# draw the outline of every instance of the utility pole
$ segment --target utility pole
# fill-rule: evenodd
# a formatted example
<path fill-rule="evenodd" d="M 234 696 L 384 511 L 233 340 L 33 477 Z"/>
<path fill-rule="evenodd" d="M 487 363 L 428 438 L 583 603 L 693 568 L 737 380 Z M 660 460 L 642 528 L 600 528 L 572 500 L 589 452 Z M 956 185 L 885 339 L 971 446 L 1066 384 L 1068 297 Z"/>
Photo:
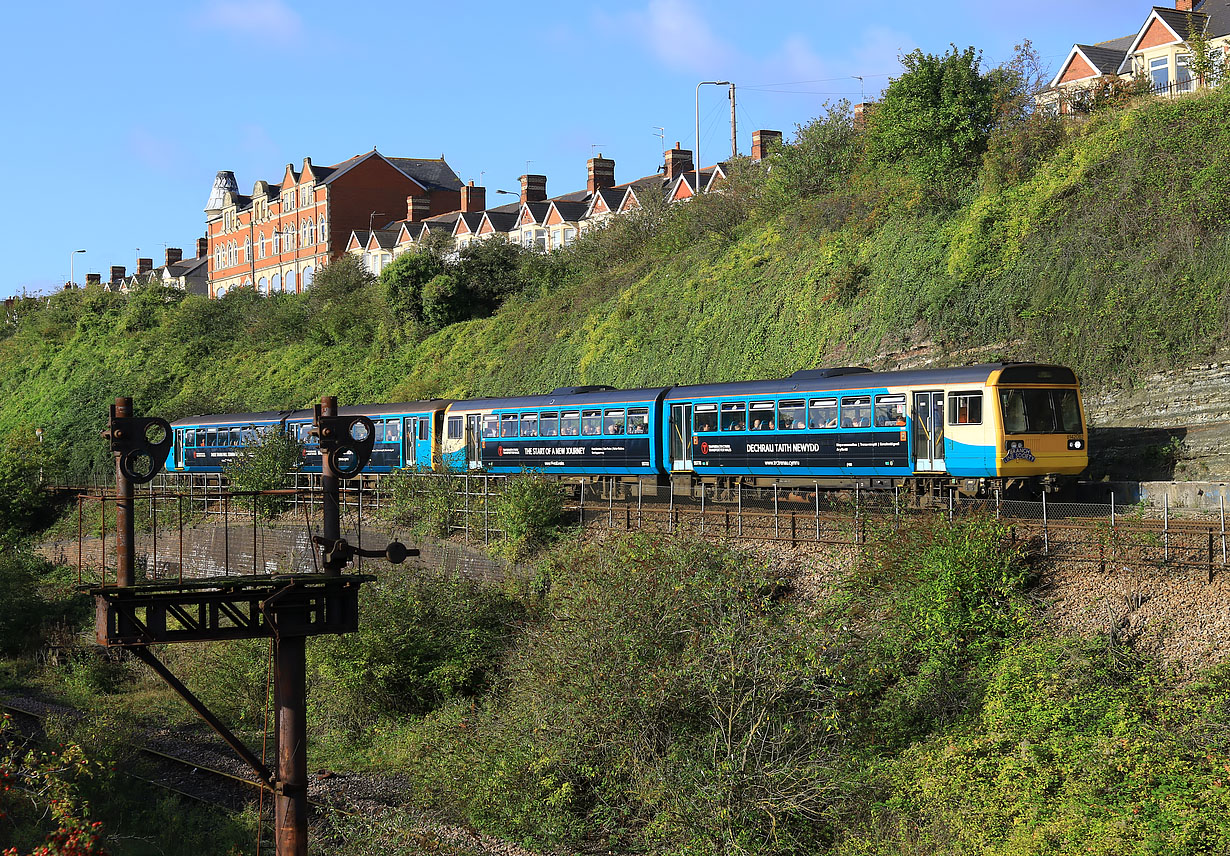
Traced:
<path fill-rule="evenodd" d="M 736 119 L 736 100 L 735 85 L 732 81 L 729 86 L 730 113 L 731 135 L 731 155 L 732 159 L 738 157 L 737 144 Z"/>

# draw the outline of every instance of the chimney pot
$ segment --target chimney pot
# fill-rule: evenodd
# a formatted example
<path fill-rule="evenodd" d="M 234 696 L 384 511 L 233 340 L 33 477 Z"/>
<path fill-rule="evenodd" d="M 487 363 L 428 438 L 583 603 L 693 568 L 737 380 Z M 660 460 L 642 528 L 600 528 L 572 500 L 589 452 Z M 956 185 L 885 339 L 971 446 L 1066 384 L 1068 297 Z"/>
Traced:
<path fill-rule="evenodd" d="M 547 176 L 538 174 L 528 174 L 520 176 L 521 188 L 521 200 L 522 204 L 532 201 L 543 201 L 547 200 L 546 186 Z"/>
<path fill-rule="evenodd" d="M 183 252 L 181 248 L 176 248 L 168 247 L 165 251 L 165 264 L 168 266 L 180 262 L 183 257 Z"/>
<path fill-rule="evenodd" d="M 427 195 L 420 196 L 407 196 L 407 219 L 412 222 L 420 222 L 427 218 L 430 214 L 431 198 Z"/>
<path fill-rule="evenodd" d="M 672 180 L 693 169 L 692 151 L 680 148 L 678 141 L 674 148 L 665 153 L 665 172 L 667 180 Z"/>
<path fill-rule="evenodd" d="M 485 187 L 479 186 L 476 187 L 473 181 L 469 181 L 467 185 L 462 187 L 460 194 L 460 204 L 462 212 L 475 212 L 484 210 L 486 208 L 485 199 Z"/>
<path fill-rule="evenodd" d="M 600 152 L 597 157 L 591 158 L 587 161 L 587 171 L 588 175 L 587 190 L 592 196 L 598 189 L 609 188 L 615 186 L 615 164 L 614 160 L 604 158 Z"/>
<path fill-rule="evenodd" d="M 751 160 L 756 161 L 761 160 L 768 154 L 772 144 L 780 144 L 782 140 L 782 132 L 774 130 L 755 130 L 752 136 L 752 143 Z"/>

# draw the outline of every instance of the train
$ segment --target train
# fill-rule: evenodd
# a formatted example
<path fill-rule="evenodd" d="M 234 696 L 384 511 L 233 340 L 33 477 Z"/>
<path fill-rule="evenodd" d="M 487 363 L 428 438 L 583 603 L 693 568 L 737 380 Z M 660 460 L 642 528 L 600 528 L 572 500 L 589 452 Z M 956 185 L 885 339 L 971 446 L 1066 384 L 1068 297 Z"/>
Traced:
<path fill-rule="evenodd" d="M 531 470 L 571 480 L 612 479 L 726 487 L 771 485 L 879 489 L 907 487 L 919 493 L 954 488 L 967 495 L 985 495 L 995 489 L 1056 490 L 1088 466 L 1088 430 L 1078 380 L 1071 368 L 1037 363 L 1001 362 L 946 368 L 878 372 L 859 367 L 805 369 L 781 379 L 628 389 L 599 386 L 562 387 L 539 395 L 350 406 L 339 409 L 342 415 L 364 414 L 374 420 L 375 440 L 367 472 L 385 473 L 400 469 L 508 474 Z M 286 431 L 303 442 L 303 471 L 320 472 L 321 456 L 310 435 L 311 409 L 202 416 L 175 420 L 166 470 L 179 473 L 217 473 L 269 431 Z"/>

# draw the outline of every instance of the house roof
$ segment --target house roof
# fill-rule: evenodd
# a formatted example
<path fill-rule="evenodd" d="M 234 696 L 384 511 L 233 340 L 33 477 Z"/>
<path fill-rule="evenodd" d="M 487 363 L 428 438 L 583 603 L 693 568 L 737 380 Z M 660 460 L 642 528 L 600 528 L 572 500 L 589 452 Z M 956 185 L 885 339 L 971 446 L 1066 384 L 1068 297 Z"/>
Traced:
<path fill-rule="evenodd" d="M 561 218 L 566 222 L 574 222 L 584 218 L 588 210 L 589 206 L 586 202 L 563 199 L 552 200 L 552 204 L 558 212 Z"/>
<path fill-rule="evenodd" d="M 1114 41 L 1122 42 L 1126 39 L 1127 44 L 1118 49 L 1099 45 L 1076 45 L 1080 52 L 1094 69 L 1101 74 L 1116 74 L 1120 66 L 1126 58 L 1127 49 L 1134 37 L 1128 36 Z"/>
<path fill-rule="evenodd" d="M 391 157 L 386 159 L 402 172 L 429 190 L 460 190 L 463 183 L 442 157 L 437 159 L 397 158 Z"/>

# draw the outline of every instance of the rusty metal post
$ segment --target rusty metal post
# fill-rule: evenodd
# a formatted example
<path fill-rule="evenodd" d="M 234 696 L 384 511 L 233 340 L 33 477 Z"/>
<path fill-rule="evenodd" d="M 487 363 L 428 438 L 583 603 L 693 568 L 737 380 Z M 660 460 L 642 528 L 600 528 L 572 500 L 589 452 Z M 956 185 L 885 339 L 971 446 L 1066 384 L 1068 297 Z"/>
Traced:
<path fill-rule="evenodd" d="M 306 856 L 308 832 L 306 725 L 305 636 L 281 636 L 276 641 L 275 683 L 276 727 L 278 746 L 278 756 L 275 807 L 275 839 L 277 856 Z"/>
<path fill-rule="evenodd" d="M 121 455 L 116 452 L 116 540 L 117 562 L 117 585 L 123 587 L 132 586 L 135 580 L 134 562 L 135 523 L 134 518 L 134 484 L 124 473 L 120 463 Z M 130 418 L 133 414 L 133 400 L 127 397 L 118 397 L 115 402 L 115 418 Z"/>
<path fill-rule="evenodd" d="M 340 523 L 340 479 L 330 464 L 328 456 L 321 454 L 322 476 L 321 480 L 323 517 L 323 538 L 332 543 L 341 538 Z M 326 395 L 321 398 L 321 416 L 325 418 L 337 417 L 337 397 Z M 322 554 L 322 571 L 327 576 L 339 576 L 341 571 L 341 566 L 330 561 Z"/>

